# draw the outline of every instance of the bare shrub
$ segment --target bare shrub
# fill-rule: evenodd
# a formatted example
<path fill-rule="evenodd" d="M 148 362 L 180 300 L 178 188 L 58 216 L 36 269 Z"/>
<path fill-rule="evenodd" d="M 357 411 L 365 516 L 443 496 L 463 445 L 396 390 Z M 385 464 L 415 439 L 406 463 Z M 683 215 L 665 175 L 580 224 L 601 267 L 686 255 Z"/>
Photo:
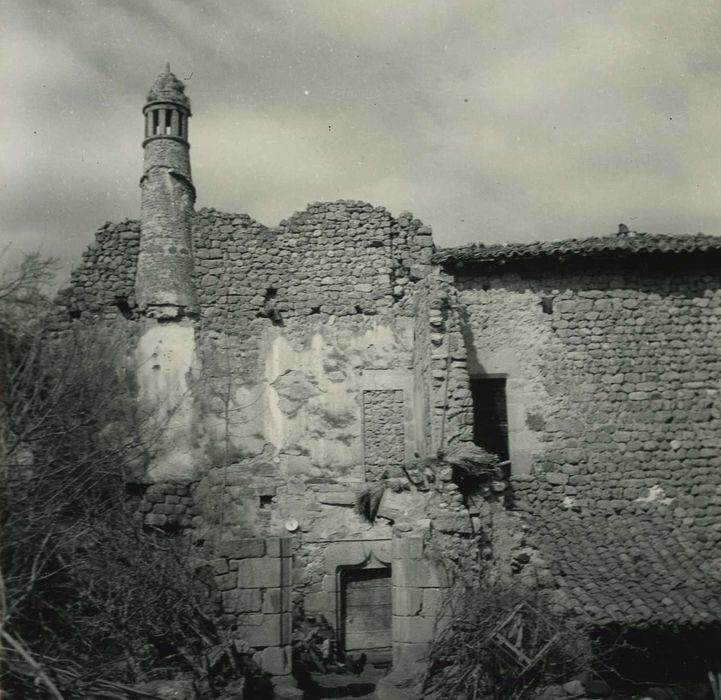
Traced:
<path fill-rule="evenodd" d="M 52 263 L 34 258 L 0 282 L 0 445 L 2 539 L 0 547 L 2 621 L 1 650 L 5 658 L 0 683 L 9 696 L 33 698 L 148 697 L 123 686 L 159 677 L 188 676 L 206 697 L 214 697 L 228 680 L 251 672 L 251 665 L 240 657 L 231 643 L 232 630 L 224 629 L 210 613 L 210 579 L 203 568 L 192 569 L 188 542 L 158 531 L 138 530 L 132 522 L 125 485 L 129 473 L 151 452 L 163 428 L 139 413 L 133 377 L 124 360 L 132 341 L 132 324 L 121 327 L 75 325 L 61 333 L 49 332 L 54 311 L 45 291 Z"/>
<path fill-rule="evenodd" d="M 449 596 L 445 608 L 441 611 L 424 686 L 424 698 L 457 698 L 461 700 L 517 700 L 530 696 L 535 688 L 563 680 L 589 666 L 591 653 L 586 634 L 567 619 L 552 613 L 543 593 L 506 580 L 494 580 L 486 575 L 472 585 L 460 586 Z"/>

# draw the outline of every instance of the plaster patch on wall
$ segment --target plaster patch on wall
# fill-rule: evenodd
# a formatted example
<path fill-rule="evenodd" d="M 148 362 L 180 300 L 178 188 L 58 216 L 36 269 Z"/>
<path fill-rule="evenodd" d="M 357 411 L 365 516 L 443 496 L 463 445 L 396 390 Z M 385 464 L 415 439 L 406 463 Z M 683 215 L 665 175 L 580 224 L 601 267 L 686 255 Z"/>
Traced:
<path fill-rule="evenodd" d="M 647 503 L 658 503 L 664 505 L 670 505 L 674 499 L 665 497 L 665 493 L 662 487 L 658 485 L 650 487 L 646 496 L 641 496 L 635 499 L 636 502 Z"/>
<path fill-rule="evenodd" d="M 149 468 L 149 476 L 156 480 L 166 479 L 191 478 L 195 470 L 194 452 L 190 442 L 196 416 L 189 381 L 190 377 L 198 372 L 194 330 L 191 323 L 177 323 L 163 324 L 151 323 L 141 335 L 134 355 L 139 402 L 151 411 L 148 431 L 161 433 Z"/>
<path fill-rule="evenodd" d="M 319 395 L 318 383 L 311 373 L 300 370 L 288 370 L 272 383 L 272 387 L 276 390 L 278 397 L 278 406 L 284 415 L 290 418 L 295 417 L 300 409 L 313 397 Z"/>

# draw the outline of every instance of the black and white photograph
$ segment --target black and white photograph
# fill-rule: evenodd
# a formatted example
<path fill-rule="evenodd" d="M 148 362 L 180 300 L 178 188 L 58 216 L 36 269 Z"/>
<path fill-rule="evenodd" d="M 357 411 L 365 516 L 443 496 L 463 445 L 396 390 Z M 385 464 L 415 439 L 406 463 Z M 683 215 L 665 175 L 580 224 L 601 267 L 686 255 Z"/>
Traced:
<path fill-rule="evenodd" d="M 0 0 L 0 699 L 10 700 L 721 700 L 721 4 L 716 0 L 446 0 Z"/>

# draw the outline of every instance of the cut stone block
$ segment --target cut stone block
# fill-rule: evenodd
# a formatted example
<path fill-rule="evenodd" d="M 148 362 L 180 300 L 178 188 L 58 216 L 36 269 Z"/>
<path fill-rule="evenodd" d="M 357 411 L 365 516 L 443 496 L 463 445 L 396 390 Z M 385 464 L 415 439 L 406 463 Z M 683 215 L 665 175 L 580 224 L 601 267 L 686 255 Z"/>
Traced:
<path fill-rule="evenodd" d="M 292 612 L 285 612 L 280 614 L 280 645 L 290 645 L 292 642 Z"/>
<path fill-rule="evenodd" d="M 393 667 L 404 666 L 408 664 L 425 663 L 430 653 L 431 643 L 408 643 L 400 642 L 393 645 Z"/>
<path fill-rule="evenodd" d="M 447 590 L 442 588 L 424 588 L 422 591 L 422 609 L 421 614 L 426 617 L 430 617 L 434 618 L 437 616 Z"/>
<path fill-rule="evenodd" d="M 449 577 L 445 571 L 436 565 L 432 565 L 427 560 L 417 559 L 402 559 L 395 562 L 392 568 L 392 582 L 394 586 L 409 587 L 442 587 L 450 585 Z"/>
<path fill-rule="evenodd" d="M 238 623 L 236 635 L 239 641 L 243 641 L 252 647 L 282 646 L 281 633 L 281 615 L 269 615 L 247 616 L 243 616 L 242 621 Z M 262 623 L 256 624 L 256 618 L 262 618 Z"/>
<path fill-rule="evenodd" d="M 227 591 L 236 588 L 237 584 L 237 578 L 236 574 L 232 573 L 228 573 L 214 577 L 215 584 L 217 589 L 221 591 Z"/>
<path fill-rule="evenodd" d="M 423 555 L 423 539 L 419 537 L 394 537 L 392 544 L 392 551 L 393 559 L 420 559 Z"/>
<path fill-rule="evenodd" d="M 262 612 L 273 613 L 287 612 L 291 610 L 291 587 L 268 589 L 263 592 Z"/>
<path fill-rule="evenodd" d="M 265 543 L 263 539 L 257 538 L 250 538 L 248 539 L 238 539 L 225 541 L 220 543 L 220 554 L 225 557 L 236 559 L 252 558 L 265 556 Z"/>
<path fill-rule="evenodd" d="M 283 676 L 291 673 L 291 658 L 290 647 L 286 646 L 279 646 L 275 647 L 268 647 L 264 649 L 258 654 L 259 658 L 258 662 L 263 670 L 268 673 L 275 676 Z"/>
<path fill-rule="evenodd" d="M 237 613 L 250 612 L 256 612 L 261 610 L 261 591 L 258 589 L 235 589 L 223 593 L 222 601 L 225 612 L 233 612 Z"/>
<path fill-rule="evenodd" d="M 415 587 L 407 587 L 393 586 L 391 591 L 392 599 L 392 611 L 394 615 L 411 616 L 419 614 L 421 610 L 424 598 L 424 591 L 434 589 L 423 589 Z"/>
<path fill-rule="evenodd" d="M 276 558 L 266 557 L 262 558 L 247 559 L 238 563 L 237 586 L 240 588 L 271 588 L 280 587 L 281 583 L 281 566 L 280 559 Z"/>
<path fill-rule="evenodd" d="M 274 537 L 265 539 L 266 551 L 268 557 L 288 557 L 292 556 L 292 550 L 293 538 L 289 537 Z"/>
<path fill-rule="evenodd" d="M 366 558 L 366 552 L 362 542 L 355 541 L 353 542 L 335 542 L 328 545 L 325 552 L 325 570 L 334 573 L 339 566 L 350 565 L 358 565 L 363 563 Z"/>
<path fill-rule="evenodd" d="M 318 501 L 323 504 L 345 506 L 354 506 L 356 502 L 356 494 L 351 491 L 339 491 L 341 492 L 319 493 L 318 496 Z"/>
<path fill-rule="evenodd" d="M 434 634 L 434 622 L 431 618 L 416 616 L 402 616 L 394 615 L 392 621 L 392 633 L 394 643 L 399 642 L 412 642 L 416 643 L 427 642 L 431 642 Z"/>

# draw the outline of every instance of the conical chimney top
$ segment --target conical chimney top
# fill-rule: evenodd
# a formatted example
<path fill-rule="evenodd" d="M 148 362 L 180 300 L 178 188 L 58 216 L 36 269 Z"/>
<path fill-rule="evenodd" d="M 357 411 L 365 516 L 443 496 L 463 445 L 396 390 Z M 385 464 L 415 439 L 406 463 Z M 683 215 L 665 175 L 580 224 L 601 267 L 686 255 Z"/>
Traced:
<path fill-rule="evenodd" d="M 190 100 L 185 94 L 185 84 L 173 74 L 170 69 L 170 63 L 166 62 L 164 72 L 159 75 L 152 86 L 147 95 L 147 102 L 167 102 L 174 103 L 184 106 L 190 113 Z"/>

